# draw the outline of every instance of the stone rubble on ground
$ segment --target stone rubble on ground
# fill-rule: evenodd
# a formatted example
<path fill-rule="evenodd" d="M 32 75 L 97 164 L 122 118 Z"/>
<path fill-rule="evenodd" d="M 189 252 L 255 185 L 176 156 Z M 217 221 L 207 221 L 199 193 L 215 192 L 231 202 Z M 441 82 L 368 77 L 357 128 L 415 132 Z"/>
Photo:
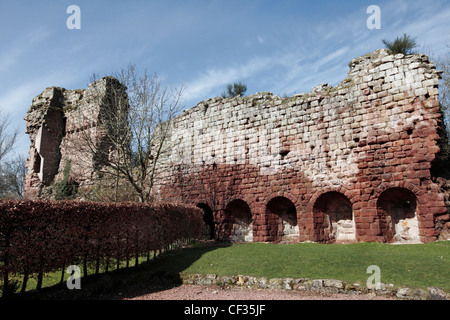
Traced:
<path fill-rule="evenodd" d="M 430 287 L 426 290 L 418 288 L 398 287 L 392 284 L 387 284 L 381 283 L 379 289 L 369 289 L 363 286 L 359 283 L 347 283 L 343 281 L 334 279 L 318 279 L 296 278 L 273 278 L 245 276 L 218 276 L 214 274 L 209 274 L 205 275 L 199 274 L 181 275 L 184 284 L 189 285 L 217 286 L 222 287 L 239 287 L 253 289 L 285 290 L 288 291 L 300 291 L 324 294 L 344 294 L 357 295 L 366 294 L 378 296 L 396 297 L 401 299 L 414 300 L 450 300 L 450 295 L 438 288 Z"/>

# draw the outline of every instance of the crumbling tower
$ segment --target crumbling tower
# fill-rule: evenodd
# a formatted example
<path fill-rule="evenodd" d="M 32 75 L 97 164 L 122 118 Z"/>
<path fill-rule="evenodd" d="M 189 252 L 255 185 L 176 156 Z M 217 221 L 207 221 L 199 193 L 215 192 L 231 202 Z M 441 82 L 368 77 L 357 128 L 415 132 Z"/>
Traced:
<path fill-rule="evenodd" d="M 108 140 L 109 135 L 103 131 L 108 129 L 101 124 L 105 122 L 103 118 L 114 108 L 118 97 L 126 96 L 125 89 L 114 77 L 105 77 L 93 83 L 85 90 L 68 90 L 57 87 L 51 87 L 44 90 L 41 94 L 34 98 L 25 118 L 26 124 L 26 132 L 29 136 L 31 143 L 27 165 L 27 174 L 25 180 L 25 197 L 30 198 L 50 199 L 54 196 L 52 187 L 55 181 L 61 180 L 65 166 L 70 162 L 71 170 L 71 178 L 78 184 L 89 184 L 92 180 L 98 167 L 102 165 L 103 157 L 95 156 L 90 149 L 105 150 L 99 154 L 106 156 L 112 145 Z"/>

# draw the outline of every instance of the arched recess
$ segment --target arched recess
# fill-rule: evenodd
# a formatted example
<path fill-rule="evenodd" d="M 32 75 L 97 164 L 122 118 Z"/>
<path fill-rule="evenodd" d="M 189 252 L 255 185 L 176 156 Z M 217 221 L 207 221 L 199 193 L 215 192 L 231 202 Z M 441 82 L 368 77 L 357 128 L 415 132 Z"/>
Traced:
<path fill-rule="evenodd" d="M 314 241 L 325 242 L 356 242 L 356 237 L 355 226 L 353 214 L 352 205 L 350 201 L 346 196 L 339 192 L 331 191 L 332 192 L 327 192 L 318 197 L 314 204 L 313 210 L 314 230 L 315 234 Z"/>
<path fill-rule="evenodd" d="M 380 225 L 380 229 L 384 237 L 386 242 L 390 242 L 413 243 L 420 242 L 419 225 L 416 212 L 417 212 L 417 197 L 413 192 L 405 188 L 397 187 L 384 190 L 380 195 L 377 201 L 377 211 L 381 221 Z"/>
<path fill-rule="evenodd" d="M 229 240 L 232 242 L 253 242 L 253 225 L 252 216 L 250 208 L 246 202 L 242 200 L 239 199 L 229 202 L 225 210 L 226 219 L 228 220 L 229 236 Z"/>
<path fill-rule="evenodd" d="M 203 215 L 202 238 L 210 240 L 214 240 L 215 238 L 215 224 L 213 210 L 207 204 L 203 203 L 198 203 L 197 207 L 203 210 L 204 214 Z"/>
<path fill-rule="evenodd" d="M 296 208 L 293 202 L 286 197 L 278 196 L 269 201 L 266 207 L 266 215 L 270 229 L 272 230 L 272 236 L 276 242 L 290 243 L 299 241 L 299 229 Z"/>

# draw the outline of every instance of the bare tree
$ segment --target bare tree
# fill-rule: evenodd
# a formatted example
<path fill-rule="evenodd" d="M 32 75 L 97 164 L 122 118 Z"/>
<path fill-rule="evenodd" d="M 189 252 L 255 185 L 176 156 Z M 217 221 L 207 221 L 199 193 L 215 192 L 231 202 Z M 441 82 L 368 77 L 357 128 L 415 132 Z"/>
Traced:
<path fill-rule="evenodd" d="M 440 88 L 441 94 L 440 101 L 446 123 L 447 129 L 447 135 L 450 136 L 450 50 L 449 50 L 445 56 L 440 57 L 437 61 L 437 66 L 442 72 L 442 80 Z M 450 44 L 446 46 L 450 49 Z"/>
<path fill-rule="evenodd" d="M 7 155 L 12 151 L 15 144 L 19 136 L 19 130 L 17 129 L 11 131 L 10 129 L 11 123 L 10 114 L 4 114 L 0 109 L 0 164 L 4 160 Z"/>
<path fill-rule="evenodd" d="M 25 160 L 19 156 L 14 159 L 7 159 L 13 150 L 16 143 L 19 137 L 19 128 L 11 129 L 11 119 L 9 114 L 4 114 L 0 109 L 0 197 L 23 197 L 23 182 L 25 170 Z"/>
<path fill-rule="evenodd" d="M 3 162 L 1 167 L 0 180 L 0 197 L 15 198 L 23 198 L 24 192 L 24 181 L 26 173 L 26 159 L 23 155 L 18 155 L 13 158 L 9 160 Z"/>
<path fill-rule="evenodd" d="M 435 62 L 437 69 L 442 72 L 439 88 L 439 95 L 440 109 L 443 119 L 437 129 L 440 137 L 438 143 L 440 149 L 433 167 L 433 174 L 439 176 L 444 176 L 448 179 L 450 179 L 450 109 L 450 52 L 448 49 L 446 53 L 440 56 L 436 56 L 433 52 L 430 52 L 431 59 Z M 447 44 L 447 48 L 450 49 L 450 45 Z"/>
<path fill-rule="evenodd" d="M 88 159 L 92 159 L 97 176 L 101 179 L 112 179 L 116 193 L 120 188 L 121 180 L 127 183 L 133 190 L 141 202 L 147 202 L 152 200 L 157 174 L 156 170 L 158 162 L 167 150 L 167 140 L 170 136 L 171 126 L 171 121 L 183 108 L 180 100 L 184 90 L 163 84 L 157 75 L 148 73 L 146 69 L 141 75 L 132 64 L 110 77 L 101 78 L 108 80 L 117 79 L 117 83 L 107 90 L 100 86 L 96 86 L 97 91 L 91 89 L 89 100 L 93 103 L 103 106 L 97 117 L 97 124 L 90 130 L 84 130 L 79 142 L 75 147 L 84 149 L 79 154 L 89 154 Z M 92 119 L 91 108 L 80 108 L 81 123 L 89 123 Z"/>

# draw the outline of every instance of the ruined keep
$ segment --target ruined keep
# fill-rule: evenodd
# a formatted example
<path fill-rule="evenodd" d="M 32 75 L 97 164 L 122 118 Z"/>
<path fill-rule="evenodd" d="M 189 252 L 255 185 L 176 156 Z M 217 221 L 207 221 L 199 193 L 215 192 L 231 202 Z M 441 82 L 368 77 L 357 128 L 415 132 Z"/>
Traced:
<path fill-rule="evenodd" d="M 439 73 L 425 55 L 391 55 L 384 48 L 351 61 L 347 78 L 337 86 L 319 85 L 310 92 L 282 98 L 265 91 L 251 96 L 225 99 L 215 98 L 202 102 L 173 119 L 170 141 L 166 144 L 164 156 L 158 164 L 158 171 L 164 176 L 159 181 L 158 192 L 161 200 L 186 202 L 204 209 L 205 235 L 220 240 L 266 242 L 299 242 L 310 241 L 328 243 L 341 242 L 426 242 L 449 239 L 450 219 L 448 209 L 448 197 L 433 168 L 438 151 L 438 129 L 442 122 L 438 97 Z M 51 181 L 62 174 L 64 163 L 76 155 L 65 152 L 67 143 L 76 143 L 76 133 L 95 127 L 95 120 L 104 106 L 87 103 L 89 90 L 70 91 L 58 88 L 48 88 L 34 100 L 26 119 L 31 141 L 30 157 L 27 163 L 26 196 L 41 197 L 46 189 L 51 194 Z M 71 105 L 89 106 L 95 111 L 91 126 L 71 123 Z M 79 166 L 75 178 L 88 181 L 93 169 Z"/>
<path fill-rule="evenodd" d="M 326 242 L 427 242 L 448 236 L 449 218 L 444 197 L 430 172 L 439 149 L 437 129 L 441 120 L 438 96 L 439 73 L 425 55 L 391 55 L 385 50 L 379 50 L 351 61 L 347 78 L 334 88 L 325 84 L 317 86 L 309 93 L 283 98 L 264 92 L 250 96 L 231 99 L 216 98 L 201 102 L 174 119 L 169 155 L 162 164 L 168 172 L 160 190 L 162 199 L 190 202 L 205 210 L 205 223 L 215 238 L 235 241 L 294 242 L 303 241 Z"/>
<path fill-rule="evenodd" d="M 70 179 L 72 183 L 84 185 L 89 184 L 95 177 L 97 168 L 102 165 L 102 159 L 94 156 L 89 152 L 89 148 L 104 149 L 106 154 L 111 147 L 108 141 L 104 126 L 98 124 L 102 122 L 102 118 L 111 108 L 116 107 L 117 96 L 126 96 L 125 88 L 114 77 L 105 77 L 94 82 L 86 89 L 68 90 L 57 87 L 51 87 L 44 90 L 41 94 L 34 98 L 25 118 L 26 124 L 26 132 L 30 138 L 31 145 L 26 165 L 27 169 L 27 174 L 25 178 L 25 197 L 32 199 L 51 199 L 55 197 L 54 184 L 62 179 L 64 174 L 64 169 L 70 166 Z"/>

